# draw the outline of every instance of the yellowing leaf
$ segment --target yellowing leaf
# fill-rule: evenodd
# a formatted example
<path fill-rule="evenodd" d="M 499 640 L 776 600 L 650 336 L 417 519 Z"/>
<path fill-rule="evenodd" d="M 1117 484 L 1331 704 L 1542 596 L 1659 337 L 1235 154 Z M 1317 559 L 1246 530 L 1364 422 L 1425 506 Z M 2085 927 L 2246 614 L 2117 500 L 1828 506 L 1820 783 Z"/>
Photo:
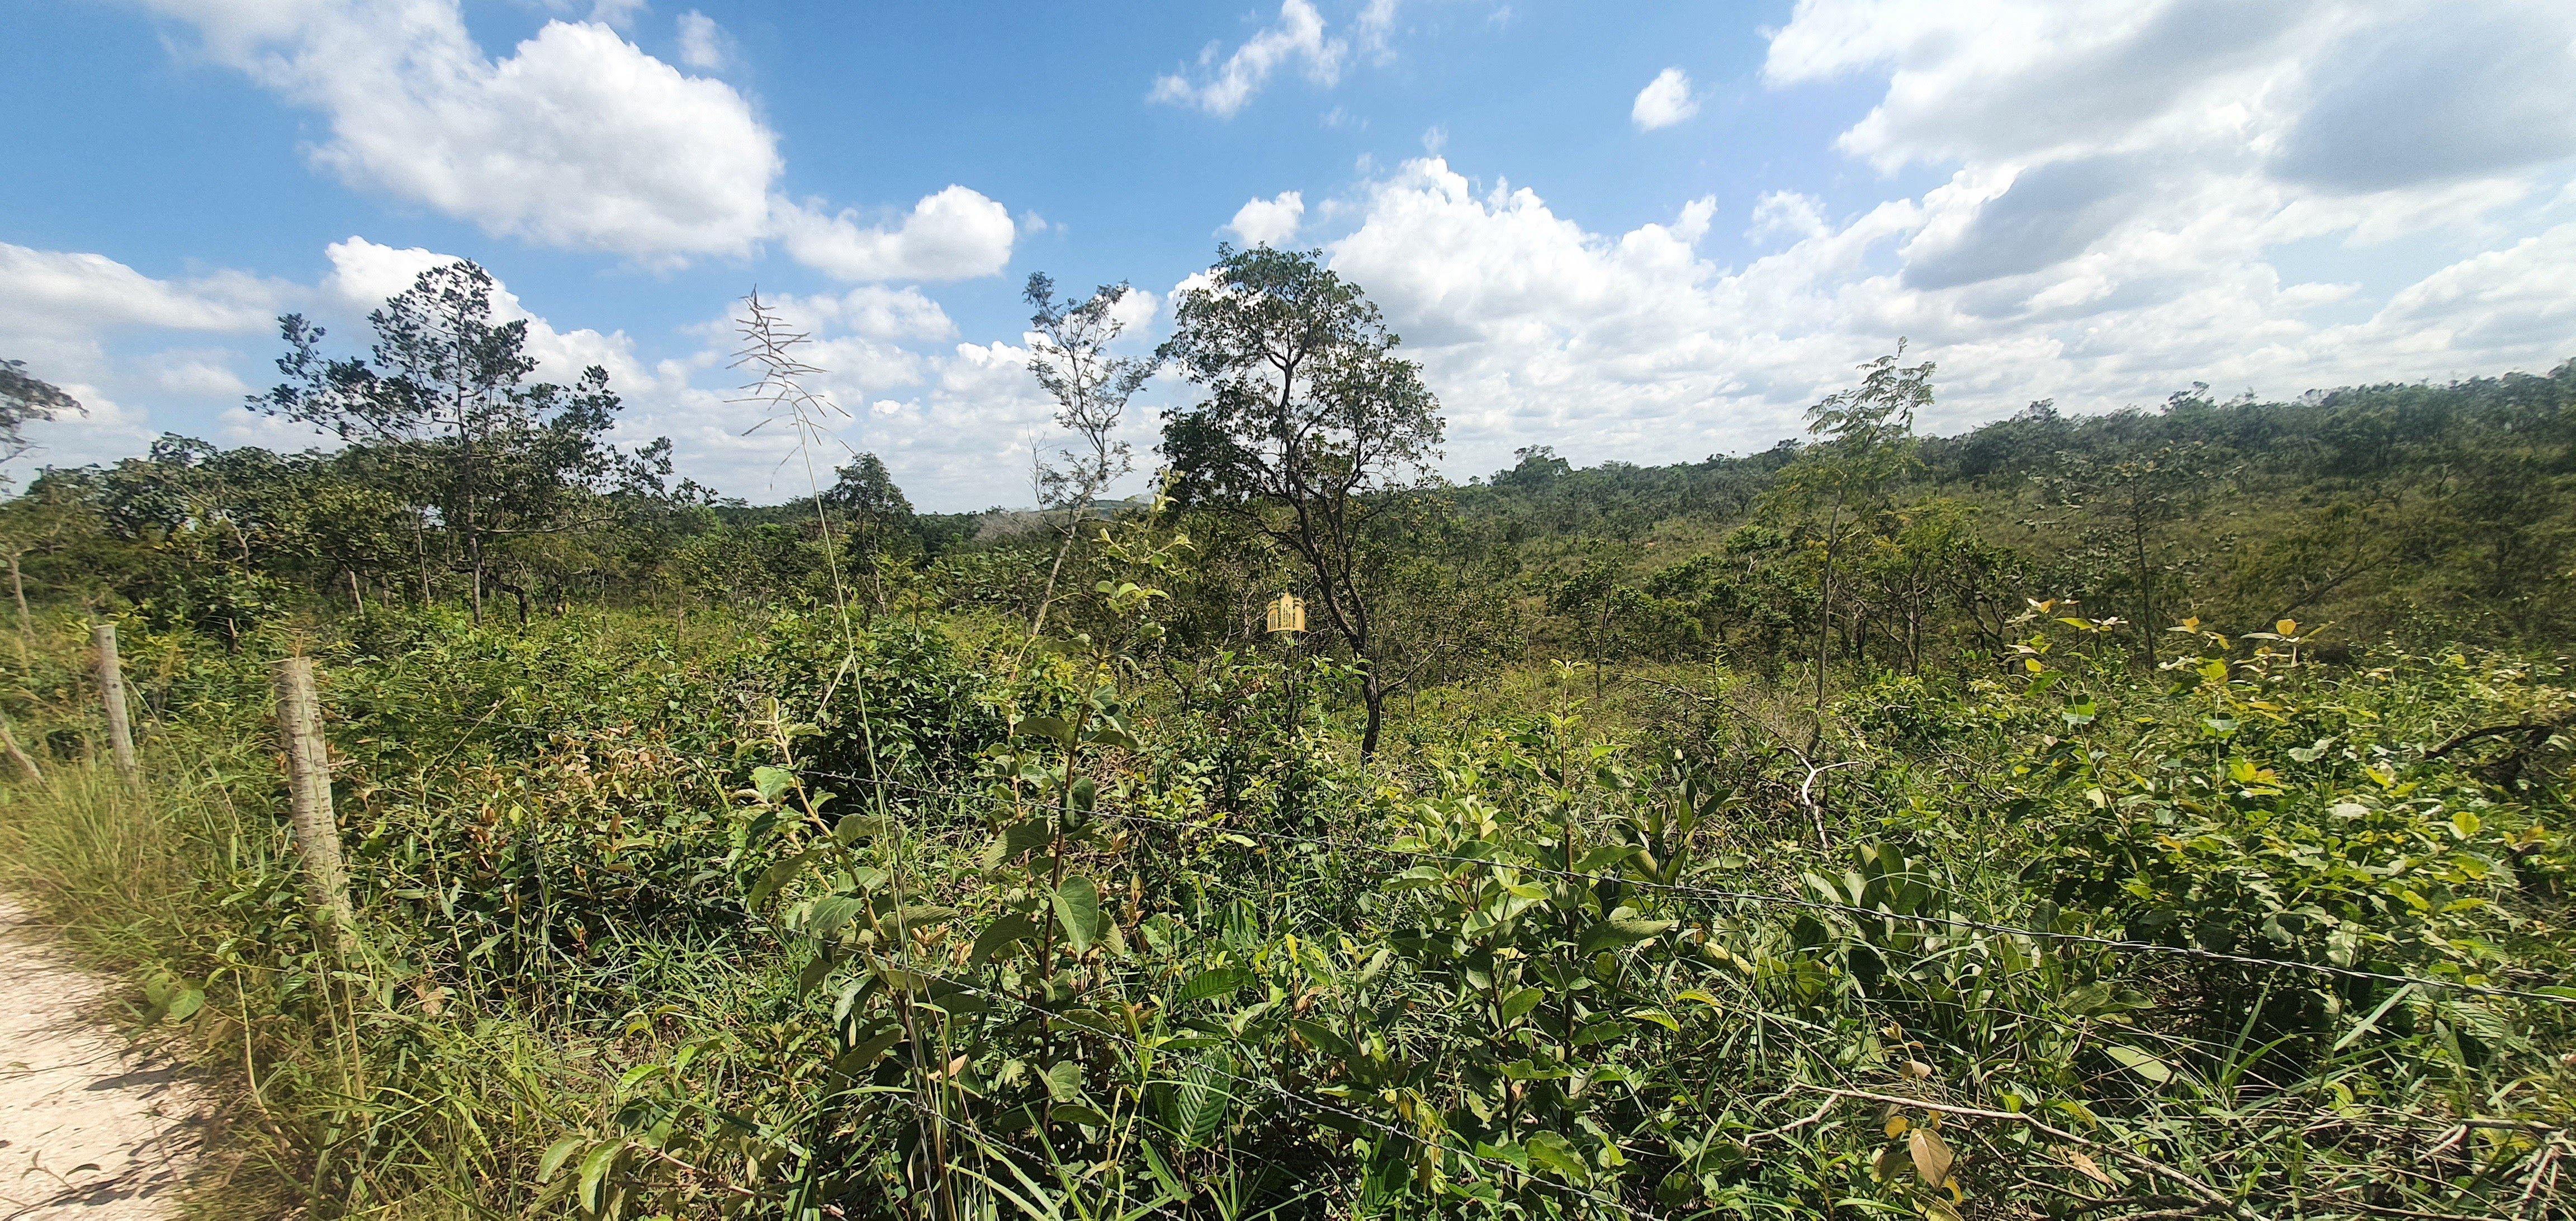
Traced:
<path fill-rule="evenodd" d="M 1908 1150 L 1918 1178 L 1927 1185 L 1938 1184 L 1947 1179 L 1956 1157 L 1939 1136 L 1927 1129 L 1915 1128 L 1907 1134 Z"/>
<path fill-rule="evenodd" d="M 2113 1181 L 2092 1158 L 2079 1150 L 2068 1154 L 2068 1159 L 2075 1169 L 2087 1177 L 2104 1186 L 2114 1186 Z"/>
<path fill-rule="evenodd" d="M 1903 1136 L 1909 1128 L 1908 1120 L 1901 1114 L 1890 1117 L 1887 1121 L 1884 1128 L 1885 1134 L 1890 1138 L 1895 1138 Z"/>

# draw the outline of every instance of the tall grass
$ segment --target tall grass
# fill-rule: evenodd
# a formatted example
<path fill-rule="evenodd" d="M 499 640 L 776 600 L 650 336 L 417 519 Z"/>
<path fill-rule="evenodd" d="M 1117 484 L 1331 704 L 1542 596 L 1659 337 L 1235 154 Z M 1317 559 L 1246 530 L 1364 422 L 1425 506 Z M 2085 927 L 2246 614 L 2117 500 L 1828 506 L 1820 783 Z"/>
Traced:
<path fill-rule="evenodd" d="M 567 1131 L 603 1121 L 613 1105 L 614 1073 L 598 1059 L 599 1038 L 568 1027 L 548 1030 L 514 1007 L 453 1003 L 419 985 L 419 968 L 373 934 L 345 959 L 312 934 L 286 832 L 274 746 L 255 732 L 172 724 L 149 742 L 147 791 L 133 792 L 109 769 L 76 760 L 49 768 L 46 784 L 0 784 L 0 882 L 77 961 L 114 979 L 112 1019 L 198 1069 L 199 1087 L 213 1095 L 206 1164 L 185 1202 L 191 1217 L 323 1216 L 422 1219 L 519 1215 L 549 1203 L 535 1169 L 543 1150 Z M 659 981 L 693 978 L 702 961 L 674 967 L 671 947 L 631 945 L 631 960 L 664 964 Z"/>

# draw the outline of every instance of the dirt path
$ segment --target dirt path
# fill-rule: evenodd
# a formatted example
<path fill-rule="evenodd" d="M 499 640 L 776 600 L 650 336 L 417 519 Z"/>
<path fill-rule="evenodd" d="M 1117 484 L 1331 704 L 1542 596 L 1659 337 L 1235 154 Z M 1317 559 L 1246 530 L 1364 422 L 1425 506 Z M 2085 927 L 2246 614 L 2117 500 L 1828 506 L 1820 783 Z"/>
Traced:
<path fill-rule="evenodd" d="M 176 1192 L 196 1161 L 195 1123 L 203 1103 L 174 1067 L 129 1050 L 124 1039 L 89 1018 L 104 992 L 103 981 L 65 965 L 44 946 L 41 931 L 29 928 L 23 909 L 0 897 L 0 1221 L 156 1221 L 177 1216 Z"/>

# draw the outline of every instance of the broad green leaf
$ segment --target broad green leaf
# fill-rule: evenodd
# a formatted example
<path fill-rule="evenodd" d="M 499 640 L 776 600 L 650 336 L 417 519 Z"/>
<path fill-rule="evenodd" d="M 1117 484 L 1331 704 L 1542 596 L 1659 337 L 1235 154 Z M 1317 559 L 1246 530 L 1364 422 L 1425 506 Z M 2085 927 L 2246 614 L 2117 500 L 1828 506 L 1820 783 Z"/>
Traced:
<path fill-rule="evenodd" d="M 540 1184 L 548 1183 L 569 1157 L 578 1150 L 586 1138 L 578 1134 L 562 1137 L 548 1148 L 541 1157 L 534 1180 Z"/>
<path fill-rule="evenodd" d="M 1220 1083 L 1222 1075 L 1209 1065 L 1192 1065 L 1173 1088 L 1175 1131 L 1185 1147 L 1200 1147 L 1210 1144 L 1221 1130 L 1232 1096 Z"/>
<path fill-rule="evenodd" d="M 1387 889 L 1396 891 L 1437 887 L 1447 884 L 1449 877 L 1445 870 L 1437 866 L 1425 864 L 1411 867 L 1388 880 Z"/>
<path fill-rule="evenodd" d="M 1680 1028 L 1677 1020 L 1661 1008 L 1645 1007 L 1630 1010 L 1624 1015 L 1628 1018 L 1661 1026 L 1670 1031 L 1678 1033 Z"/>
<path fill-rule="evenodd" d="M 1545 991 L 1536 987 L 1524 987 L 1505 999 L 1501 1011 L 1502 1022 L 1507 1025 L 1516 1021 L 1529 1012 L 1545 999 Z"/>
<path fill-rule="evenodd" d="M 869 1069 L 901 1038 L 904 1032 L 902 1026 L 890 1024 L 888 1028 L 835 1058 L 832 1066 L 844 1075 L 855 1077 Z"/>
<path fill-rule="evenodd" d="M 1543 1131 L 1532 1134 L 1526 1141 L 1526 1149 L 1533 1164 L 1571 1182 L 1584 1183 L 1590 1180 L 1590 1169 L 1564 1137 L 1554 1132 Z"/>
<path fill-rule="evenodd" d="M 1612 843 L 1598 846 L 1586 853 L 1576 865 L 1574 871 L 1584 873 L 1593 872 L 1619 864 L 1638 854 L 1642 849 L 1634 845 Z"/>
<path fill-rule="evenodd" d="M 606 1177 L 622 1147 L 619 1142 L 609 1141 L 598 1146 L 585 1158 L 579 1172 L 578 1195 L 585 1210 L 595 1212 L 599 1211 L 601 1200 L 600 1190 Z"/>
<path fill-rule="evenodd" d="M 1571 1046 L 1581 1048 L 1627 1036 L 1633 1028 L 1623 1018 L 1605 1017 L 1590 1022 L 1578 1030 L 1571 1041 Z"/>
<path fill-rule="evenodd" d="M 869 906 L 865 897 L 840 894 L 826 897 L 815 902 L 807 918 L 804 931 L 810 936 L 819 939 L 829 939 Z"/>
<path fill-rule="evenodd" d="M 1038 935 L 1039 929 L 1036 921 L 1026 914 L 1013 914 L 1002 917 L 986 927 L 975 941 L 970 958 L 970 963 L 980 963 L 989 959 L 1000 950 L 1020 940 Z"/>
<path fill-rule="evenodd" d="M 1076 1103 L 1064 1103 L 1051 1108 L 1049 1116 L 1053 1121 L 1106 1130 L 1110 1125 L 1108 1117 L 1093 1108 Z"/>
<path fill-rule="evenodd" d="M 772 766 L 759 766 L 753 770 L 753 785 L 761 800 L 768 803 L 776 803 L 782 794 L 795 785 L 796 781 L 795 773 L 788 769 Z"/>
<path fill-rule="evenodd" d="M 1651 939 L 1675 927 L 1677 921 L 1647 919 L 1642 917 L 1626 916 L 1607 919 L 1596 923 L 1584 931 L 1579 941 L 1579 953 L 1589 955 L 1608 948 L 1632 945 Z"/>
<path fill-rule="evenodd" d="M 817 854 L 818 849 L 809 847 L 793 856 L 775 863 L 756 881 L 747 898 L 747 906 L 758 910 L 778 891 L 789 883 L 810 864 Z"/>
<path fill-rule="evenodd" d="M 852 813 L 841 818 L 833 826 L 831 837 L 835 843 L 850 845 L 861 839 L 875 836 L 883 833 L 886 820 Z"/>
<path fill-rule="evenodd" d="M 1037 716 L 1023 719 L 1014 731 L 1015 736 L 1031 736 L 1047 738 L 1061 745 L 1071 745 L 1074 734 L 1073 726 L 1060 718 L 1044 716 Z"/>
<path fill-rule="evenodd" d="M 1022 820 L 1007 827 L 1000 838 L 1000 860 L 1007 860 L 1029 851 L 1044 847 L 1053 841 L 1054 833 L 1051 820 L 1042 816 Z"/>
<path fill-rule="evenodd" d="M 2161 1059 L 2148 1053 L 2122 1044 L 2104 1044 L 2104 1049 L 2112 1058 L 2140 1076 L 2159 1085 L 2169 1082 L 2175 1076 L 2172 1067 Z"/>
<path fill-rule="evenodd" d="M 1254 973 L 1243 967 L 1219 967 L 1203 971 L 1192 977 L 1182 988 L 1175 998 L 1175 1003 L 1183 1004 L 1199 1000 L 1230 995 L 1255 979 Z"/>
<path fill-rule="evenodd" d="M 1291 1019 L 1290 1026 L 1310 1044 L 1331 1057 L 1347 1063 L 1356 1057 L 1356 1051 L 1340 1033 L 1321 1023 L 1305 1018 Z"/>
<path fill-rule="evenodd" d="M 1365 984 L 1372 982 L 1379 977 L 1393 960 L 1395 952 L 1390 948 L 1381 947 L 1371 957 L 1363 967 L 1358 977 L 1360 983 Z"/>
<path fill-rule="evenodd" d="M 800 999 L 809 993 L 829 976 L 836 963 L 834 957 L 828 953 L 821 953 L 799 970 L 796 993 Z"/>
<path fill-rule="evenodd" d="M 1064 879 L 1052 897 L 1052 905 L 1070 945 L 1077 955 L 1087 952 L 1093 942 L 1100 916 L 1098 887 L 1089 878 L 1077 875 Z"/>
<path fill-rule="evenodd" d="M 1039 1075 L 1051 1098 L 1060 1102 L 1075 1100 L 1081 1096 L 1083 1079 L 1082 1066 L 1076 1061 L 1066 1060 L 1050 1066 Z"/>

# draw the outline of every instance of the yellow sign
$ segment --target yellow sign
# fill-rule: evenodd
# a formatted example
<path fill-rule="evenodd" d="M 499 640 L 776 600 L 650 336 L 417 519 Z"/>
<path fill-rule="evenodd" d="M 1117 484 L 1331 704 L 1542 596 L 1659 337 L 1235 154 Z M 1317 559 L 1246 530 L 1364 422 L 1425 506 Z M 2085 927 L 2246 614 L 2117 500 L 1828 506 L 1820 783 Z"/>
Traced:
<path fill-rule="evenodd" d="M 1304 633 L 1307 629 L 1305 602 L 1295 595 L 1284 593 L 1269 605 L 1267 617 L 1267 631 L 1272 634 L 1285 633 Z"/>

